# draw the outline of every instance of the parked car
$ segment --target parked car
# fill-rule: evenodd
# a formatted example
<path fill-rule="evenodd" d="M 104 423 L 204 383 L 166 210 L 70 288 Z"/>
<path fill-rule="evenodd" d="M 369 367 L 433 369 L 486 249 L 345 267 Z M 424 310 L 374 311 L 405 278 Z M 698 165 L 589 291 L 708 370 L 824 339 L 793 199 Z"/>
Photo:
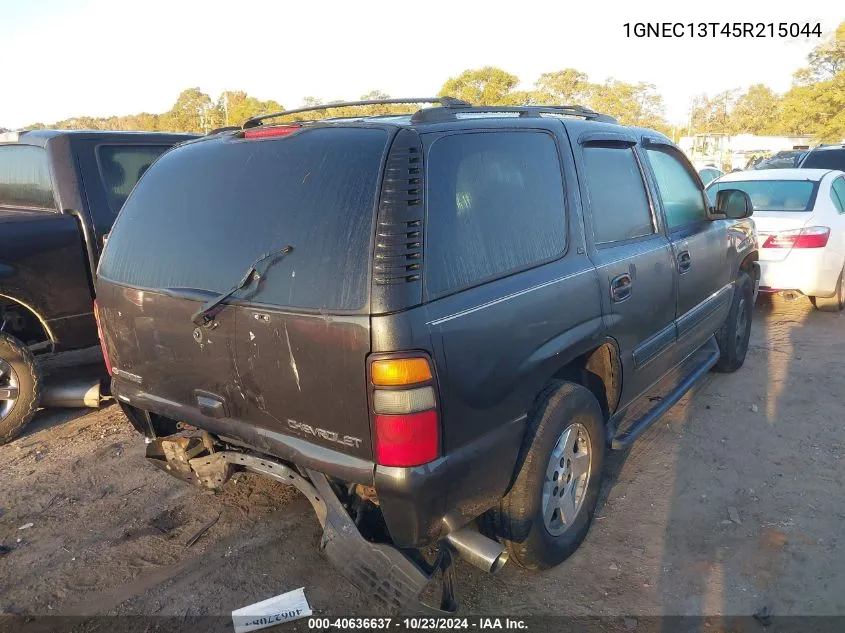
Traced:
<path fill-rule="evenodd" d="M 806 150 L 785 150 L 777 153 L 769 158 L 764 158 L 748 168 L 752 170 L 773 169 L 780 169 L 793 168 L 798 166 L 801 160 L 807 152 Z"/>
<path fill-rule="evenodd" d="M 712 182 L 714 180 L 722 176 L 724 172 L 714 166 L 707 166 L 699 170 L 699 175 L 701 179 L 705 186 Z"/>
<path fill-rule="evenodd" d="M 784 291 L 799 292 L 808 296 L 815 307 L 821 310 L 839 311 L 845 307 L 845 195 L 845 173 L 836 170 L 803 168 L 747 172 L 725 175 L 707 189 L 711 200 L 723 189 L 739 189 L 749 194 L 754 208 L 754 220 L 760 240 L 761 293 L 771 293 Z"/>
<path fill-rule="evenodd" d="M 809 151 L 803 158 L 799 165 L 802 168 L 829 169 L 845 171 L 845 141 L 841 144 L 837 145 L 821 145 Z"/>
<path fill-rule="evenodd" d="M 71 350 L 98 345 L 96 326 L 92 311 L 93 273 L 106 233 L 141 172 L 161 153 L 178 142 L 197 135 L 44 130 L 0 133 L 0 328 L 0 445 L 15 439 L 41 403 L 41 378 L 34 356 L 46 352 Z M 98 384 L 80 389 L 80 406 L 86 398 L 99 402 Z M 76 399 L 64 392 L 58 400 L 71 403 Z"/>
<path fill-rule="evenodd" d="M 98 272 L 98 316 L 114 394 L 132 423 L 148 440 L 147 455 L 155 464 L 193 483 L 218 488 L 240 467 L 298 486 L 312 504 L 323 527 L 323 551 L 348 579 L 393 609 L 418 608 L 419 596 L 436 566 L 446 570 L 453 550 L 486 571 L 496 571 L 509 557 L 528 569 L 555 567 L 575 551 L 587 533 L 597 503 L 606 447 L 626 448 L 711 368 L 730 373 L 742 366 L 750 337 L 753 290 L 759 276 L 747 195 L 724 190 L 711 209 L 696 171 L 676 146 L 658 131 L 619 126 L 609 117 L 581 107 L 476 107 L 443 97 L 440 105 L 410 114 L 271 124 L 274 114 L 175 148 L 155 163 L 129 197 L 110 235 Z M 415 551 L 437 545 L 436 565 Z M 284 113 L 305 117 L 314 108 Z"/>

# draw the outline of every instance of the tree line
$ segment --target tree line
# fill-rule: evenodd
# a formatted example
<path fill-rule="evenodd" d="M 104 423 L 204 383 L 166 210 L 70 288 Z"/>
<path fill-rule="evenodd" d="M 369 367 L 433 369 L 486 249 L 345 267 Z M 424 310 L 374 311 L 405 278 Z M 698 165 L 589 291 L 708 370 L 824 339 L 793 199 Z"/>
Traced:
<path fill-rule="evenodd" d="M 602 82 L 592 82 L 587 74 L 572 68 L 543 73 L 530 90 L 519 90 L 520 78 L 502 69 L 490 66 L 467 70 L 445 81 L 439 93 L 481 105 L 537 105 L 556 104 L 583 105 L 615 117 L 623 124 L 654 128 L 676 138 L 682 134 L 713 133 L 777 135 L 809 135 L 821 142 L 845 140 L 845 25 L 844 21 L 833 34 L 808 54 L 807 65 L 794 73 L 792 88 L 779 95 L 763 84 L 752 85 L 745 93 L 738 89 L 728 90 L 712 96 L 702 94 L 692 100 L 688 120 L 673 125 L 666 119 L 664 100 L 652 83 L 631 83 L 609 78 Z M 205 133 L 216 128 L 241 124 L 250 117 L 285 110 L 281 104 L 272 100 L 260 100 L 242 91 L 225 91 L 216 100 L 196 87 L 181 92 L 171 109 L 161 114 L 143 113 L 125 116 L 97 117 L 75 117 L 54 123 L 50 127 L 70 129 L 143 130 Z M 336 108 L 286 118 L 290 120 L 409 112 L 409 105 L 384 105 Z M 300 108 L 339 103 L 306 96 Z M 362 100 L 390 98 L 384 93 L 376 90 L 360 96 Z M 48 127 L 39 123 L 27 127 L 33 129 Z"/>

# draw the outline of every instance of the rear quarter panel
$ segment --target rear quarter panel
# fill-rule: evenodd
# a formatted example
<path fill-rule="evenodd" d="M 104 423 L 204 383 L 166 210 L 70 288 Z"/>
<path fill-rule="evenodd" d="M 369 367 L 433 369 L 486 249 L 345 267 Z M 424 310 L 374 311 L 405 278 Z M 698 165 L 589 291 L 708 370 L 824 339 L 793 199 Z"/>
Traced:
<path fill-rule="evenodd" d="M 57 343 L 65 349 L 95 345 L 97 341 L 96 328 L 92 312 L 92 298 L 87 269 L 87 257 L 77 221 L 74 217 L 53 212 L 0 209 L 0 233 L 3 237 L 3 246 L 0 252 L 0 294 L 25 303 L 39 314 L 47 323 Z"/>
<path fill-rule="evenodd" d="M 375 484 L 391 534 L 400 534 L 404 543 L 430 542 L 447 530 L 459 528 L 497 503 L 510 485 L 526 426 L 527 414 L 543 386 L 570 360 L 602 343 L 605 330 L 602 315 L 600 287 L 595 269 L 586 255 L 579 194 L 568 142 L 562 124 L 556 134 L 564 165 L 564 176 L 568 235 L 566 251 L 557 260 L 449 295 L 400 314 L 372 317 L 372 353 L 422 349 L 432 356 L 438 386 L 443 458 L 413 470 L 376 466 Z"/>

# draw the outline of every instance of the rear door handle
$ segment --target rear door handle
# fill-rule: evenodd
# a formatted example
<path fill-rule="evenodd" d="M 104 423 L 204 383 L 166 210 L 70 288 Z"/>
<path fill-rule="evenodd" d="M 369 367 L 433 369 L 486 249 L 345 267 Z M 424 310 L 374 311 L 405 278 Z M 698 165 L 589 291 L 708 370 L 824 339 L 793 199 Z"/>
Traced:
<path fill-rule="evenodd" d="M 620 302 L 625 300 L 630 297 L 632 290 L 632 276 L 628 273 L 624 273 L 611 280 L 610 285 L 611 298 L 615 302 Z"/>
<path fill-rule="evenodd" d="M 682 274 L 688 271 L 691 267 L 691 257 L 689 251 L 680 251 L 677 256 L 678 271 Z"/>

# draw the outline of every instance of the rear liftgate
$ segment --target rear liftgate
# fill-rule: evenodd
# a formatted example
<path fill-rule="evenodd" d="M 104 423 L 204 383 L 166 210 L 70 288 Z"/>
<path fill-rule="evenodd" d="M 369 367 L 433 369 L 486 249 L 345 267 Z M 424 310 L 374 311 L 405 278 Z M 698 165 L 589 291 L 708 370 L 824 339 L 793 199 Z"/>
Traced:
<path fill-rule="evenodd" d="M 324 531 L 319 546 L 328 559 L 348 581 L 375 599 L 392 612 L 420 612 L 436 614 L 450 614 L 457 610 L 453 589 L 452 549 L 441 542 L 435 563 L 429 566 L 420 558 L 418 563 L 394 546 L 366 541 L 348 514 L 323 473 L 306 469 L 308 480 L 283 463 L 247 453 L 232 451 L 215 451 L 211 437 L 206 432 L 198 436 L 173 436 L 152 440 L 147 447 L 147 458 L 158 467 L 187 482 L 213 490 L 220 489 L 237 469 L 251 471 L 294 486 L 309 500 Z M 440 610 L 421 602 L 420 596 L 438 568 L 441 572 L 442 592 Z"/>

